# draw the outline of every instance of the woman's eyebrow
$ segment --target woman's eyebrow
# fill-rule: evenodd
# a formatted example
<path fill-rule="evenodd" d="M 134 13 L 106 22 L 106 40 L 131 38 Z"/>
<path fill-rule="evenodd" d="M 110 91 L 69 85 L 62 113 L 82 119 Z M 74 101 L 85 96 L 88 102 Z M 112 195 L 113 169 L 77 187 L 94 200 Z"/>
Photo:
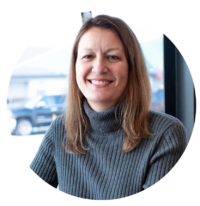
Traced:
<path fill-rule="evenodd" d="M 83 48 L 83 50 L 87 50 L 92 51 L 94 50 L 90 48 Z"/>
<path fill-rule="evenodd" d="M 109 48 L 104 52 L 108 52 L 114 50 L 118 50 L 122 52 L 122 50 L 116 47 L 112 47 L 114 48 Z M 92 51 L 94 50 L 91 48 L 83 48 L 83 50 L 87 50 Z"/>
<path fill-rule="evenodd" d="M 105 51 L 108 52 L 113 50 L 117 50 L 122 51 L 122 50 L 116 47 L 114 48 L 110 48 Z"/>

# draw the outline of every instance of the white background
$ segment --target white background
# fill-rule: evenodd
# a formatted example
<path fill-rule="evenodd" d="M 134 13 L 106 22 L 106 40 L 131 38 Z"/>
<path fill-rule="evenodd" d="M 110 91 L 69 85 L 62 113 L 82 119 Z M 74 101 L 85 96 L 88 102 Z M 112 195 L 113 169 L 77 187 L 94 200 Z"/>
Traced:
<path fill-rule="evenodd" d="M 136 24 L 141 25 L 146 28 L 158 30 L 170 38 L 182 54 L 186 61 L 190 69 L 195 84 L 197 99 L 197 112 L 195 126 L 191 140 L 183 156 L 175 167 L 168 175 L 155 185 L 145 191 L 127 198 L 123 198 L 118 200 L 106 201 L 102 204 L 110 204 L 159 205 L 197 205 L 200 203 L 199 196 L 200 174 L 199 158 L 200 154 L 200 139 L 198 133 L 199 120 L 198 107 L 198 103 L 200 82 L 198 78 L 200 53 L 199 55 L 200 41 L 199 21 L 200 15 L 198 1 L 183 1 L 177 0 L 169 1 L 154 1 L 142 0 L 138 1 L 114 0 L 72 1 L 43 1 L 44 0 L 36 1 L 11 1 L 1 1 L 0 6 L 0 72 L 1 70 L 0 91 L 1 98 L 0 105 L 0 160 L 1 168 L 0 173 L 1 197 L 0 201 L 1 205 L 29 205 L 50 205 L 71 204 L 76 205 L 85 204 L 90 205 L 103 203 L 100 201 L 92 201 L 74 197 L 63 193 L 51 187 L 35 175 L 24 162 L 26 154 L 21 152 L 9 134 L 7 120 L 5 119 L 6 103 L 8 87 L 13 68 L 21 54 L 27 45 L 38 46 L 66 46 L 71 43 L 66 41 L 70 35 L 70 39 L 74 38 L 81 25 L 81 18 L 74 18 L 84 11 L 92 11 L 94 17 L 95 13 L 108 13 L 111 15 L 120 17 L 122 12 L 127 15 L 123 18 L 128 23 L 132 20 Z M 31 148 L 31 144 L 27 144 L 27 149 Z M 65 43 L 62 39 L 66 39 Z"/>

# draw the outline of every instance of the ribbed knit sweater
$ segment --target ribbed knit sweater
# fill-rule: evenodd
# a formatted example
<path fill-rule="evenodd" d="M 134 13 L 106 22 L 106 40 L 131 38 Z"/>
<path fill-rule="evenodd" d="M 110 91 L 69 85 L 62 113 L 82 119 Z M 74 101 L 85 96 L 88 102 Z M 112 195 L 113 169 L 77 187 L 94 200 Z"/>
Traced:
<path fill-rule="evenodd" d="M 150 138 L 143 138 L 141 142 L 135 149 L 127 153 L 121 153 L 124 135 L 124 131 L 118 132 L 119 127 L 119 123 L 115 118 L 115 106 L 107 111 L 98 113 L 91 110 L 85 100 L 84 105 L 85 111 L 91 123 L 91 130 L 87 137 L 87 145 L 90 149 L 88 150 L 86 155 L 79 155 L 66 153 L 62 146 L 63 137 L 65 136 L 65 128 L 62 120 L 63 116 L 60 116 L 53 121 L 45 135 L 40 147 L 35 157 L 30 166 L 33 171 L 46 182 L 55 187 L 59 186 L 59 190 L 72 195 L 83 198 L 101 200 L 120 198 L 135 194 L 149 187 L 154 184 L 167 174 L 177 162 L 183 153 L 186 147 L 186 132 L 181 122 L 177 119 L 171 116 L 161 113 L 151 111 L 150 116 L 150 133 L 155 134 Z"/>

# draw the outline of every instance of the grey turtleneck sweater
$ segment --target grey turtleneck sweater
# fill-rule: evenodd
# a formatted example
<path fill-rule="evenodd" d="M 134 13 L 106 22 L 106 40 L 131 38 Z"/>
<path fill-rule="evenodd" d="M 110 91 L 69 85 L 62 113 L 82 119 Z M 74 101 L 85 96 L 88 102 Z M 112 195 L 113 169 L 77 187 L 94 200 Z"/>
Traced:
<path fill-rule="evenodd" d="M 97 113 L 91 110 L 85 100 L 84 105 L 85 111 L 90 120 L 91 126 L 91 130 L 87 137 L 87 144 L 90 148 L 86 155 L 79 155 L 66 153 L 62 146 L 63 137 L 65 136 L 65 128 L 62 121 L 63 116 L 59 116 L 51 125 L 46 133 L 39 149 L 35 157 L 30 166 L 33 171 L 46 182 L 55 187 L 59 186 L 59 190 L 75 196 L 90 199 L 103 200 L 120 198 L 135 194 L 149 187 L 154 184 L 167 174 L 177 162 L 183 153 L 186 147 L 186 132 L 181 122 L 177 119 L 168 115 L 155 112 L 151 112 L 150 119 L 150 132 L 154 134 L 151 138 L 144 138 L 138 146 L 133 151 L 126 153 L 121 152 L 124 134 L 124 130 L 118 133 L 119 124 L 115 117 L 115 106 L 106 112 Z"/>

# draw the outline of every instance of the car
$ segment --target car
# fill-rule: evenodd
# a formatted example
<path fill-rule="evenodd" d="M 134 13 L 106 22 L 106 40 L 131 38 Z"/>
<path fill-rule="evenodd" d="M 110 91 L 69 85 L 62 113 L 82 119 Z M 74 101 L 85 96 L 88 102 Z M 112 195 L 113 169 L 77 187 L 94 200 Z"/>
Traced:
<path fill-rule="evenodd" d="M 64 100 L 65 102 L 66 95 L 56 95 L 42 96 L 40 95 L 30 99 L 26 99 L 19 105 L 8 105 L 7 110 L 7 112 L 9 120 L 11 134 L 18 135 L 29 135 L 35 131 L 40 131 L 40 128 L 44 128 L 44 132 L 46 130 L 53 120 L 62 113 L 63 106 Z M 159 111 L 164 112 L 164 91 L 163 89 L 159 89 L 158 91 L 152 93 L 151 109 Z"/>
<path fill-rule="evenodd" d="M 44 128 L 50 125 L 53 120 L 59 115 L 61 115 L 64 101 L 65 101 L 66 95 L 51 95 L 45 96 L 39 95 L 35 97 L 30 99 L 27 99 L 24 101 L 19 105 L 8 105 L 7 108 L 7 112 L 8 112 L 11 124 L 11 134 L 20 135 L 30 135 L 33 131 L 33 129 L 41 128 L 42 127 Z"/>
<path fill-rule="evenodd" d="M 162 88 L 154 92 L 152 92 L 151 105 L 151 110 L 159 111 L 160 112 L 164 112 L 164 89 Z"/>

